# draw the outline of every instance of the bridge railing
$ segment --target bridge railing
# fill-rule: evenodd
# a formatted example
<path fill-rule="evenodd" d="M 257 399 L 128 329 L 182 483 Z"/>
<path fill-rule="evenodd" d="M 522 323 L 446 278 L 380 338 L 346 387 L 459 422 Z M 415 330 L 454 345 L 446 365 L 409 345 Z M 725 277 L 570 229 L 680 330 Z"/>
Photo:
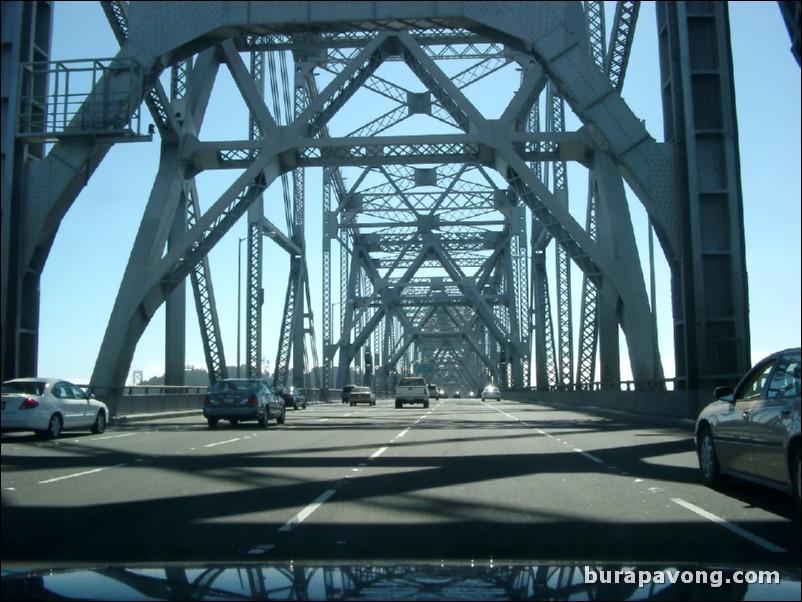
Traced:
<path fill-rule="evenodd" d="M 651 387 L 639 382 L 636 388 L 634 381 L 624 381 L 613 386 L 595 386 L 591 389 L 575 387 L 530 388 L 512 391 L 504 391 L 503 396 L 514 400 L 567 405 L 577 409 L 594 407 L 655 416 L 691 419 L 696 417 L 700 409 L 713 400 L 713 388 L 695 391 L 667 389 L 662 382 Z M 198 386 L 134 385 L 116 389 L 92 387 L 93 394 L 108 405 L 111 418 L 148 414 L 158 414 L 168 412 L 201 412 L 203 399 L 208 387 Z M 309 403 L 339 403 L 341 399 L 341 389 L 305 389 L 304 393 Z M 383 398 L 392 398 L 392 392 L 376 391 L 378 397 Z"/>

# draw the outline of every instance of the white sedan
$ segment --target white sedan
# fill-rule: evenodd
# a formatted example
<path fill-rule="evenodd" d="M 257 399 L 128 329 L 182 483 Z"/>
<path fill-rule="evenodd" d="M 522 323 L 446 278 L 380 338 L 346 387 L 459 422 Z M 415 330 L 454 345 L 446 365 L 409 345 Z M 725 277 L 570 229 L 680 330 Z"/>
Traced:
<path fill-rule="evenodd" d="M 87 429 L 94 433 L 104 433 L 109 415 L 108 406 L 72 383 L 58 379 L 36 378 L 22 378 L 2 382 L 2 431 L 33 431 L 42 439 L 57 439 L 63 430 Z"/>

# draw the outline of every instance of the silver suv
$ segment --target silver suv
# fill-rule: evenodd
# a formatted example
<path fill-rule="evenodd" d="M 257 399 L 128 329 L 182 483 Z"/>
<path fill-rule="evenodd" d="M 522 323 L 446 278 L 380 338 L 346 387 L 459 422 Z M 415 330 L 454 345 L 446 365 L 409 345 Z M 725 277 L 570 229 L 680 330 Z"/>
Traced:
<path fill-rule="evenodd" d="M 726 474 L 785 491 L 793 496 L 798 510 L 800 506 L 800 347 L 774 353 L 755 365 L 735 387 L 724 387 L 716 390 L 715 401 L 702 410 L 696 422 L 696 447 L 703 480 L 708 486 L 714 487 L 719 483 L 721 474 Z"/>

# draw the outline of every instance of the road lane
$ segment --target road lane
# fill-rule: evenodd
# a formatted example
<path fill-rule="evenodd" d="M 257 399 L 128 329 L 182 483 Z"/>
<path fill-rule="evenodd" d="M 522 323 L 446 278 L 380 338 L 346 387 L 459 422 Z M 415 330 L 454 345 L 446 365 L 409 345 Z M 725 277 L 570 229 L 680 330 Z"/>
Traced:
<path fill-rule="evenodd" d="M 111 429 L 103 436 L 71 437 L 45 444 L 20 436 L 3 438 L 3 558 L 23 562 L 63 559 L 108 560 L 211 560 L 296 558 L 471 558 L 752 561 L 770 552 L 773 562 L 799 564 L 798 518 L 779 510 L 780 502 L 772 492 L 760 492 L 751 508 L 734 514 L 733 524 L 785 551 L 772 553 L 688 508 L 695 507 L 729 521 L 734 497 L 700 486 L 689 432 L 676 429 L 646 428 L 611 419 L 528 404 L 463 399 L 434 401 L 429 409 L 411 406 L 397 411 L 390 400 L 355 408 L 325 403 L 305 411 L 288 413 L 287 424 L 262 430 L 249 423 L 210 430 L 196 417 Z"/>

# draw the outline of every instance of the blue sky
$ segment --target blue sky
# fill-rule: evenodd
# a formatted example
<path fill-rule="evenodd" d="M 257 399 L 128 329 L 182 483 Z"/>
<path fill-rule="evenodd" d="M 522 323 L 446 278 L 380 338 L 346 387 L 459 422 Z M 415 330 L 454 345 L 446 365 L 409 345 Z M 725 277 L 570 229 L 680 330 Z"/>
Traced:
<path fill-rule="evenodd" d="M 790 53 L 790 42 L 776 2 L 731 2 L 730 6 L 744 206 L 752 350 L 754 360 L 781 348 L 800 345 L 800 137 L 800 69 Z M 66 377 L 82 383 L 89 380 L 158 165 L 158 141 L 116 144 L 93 176 L 61 225 L 41 281 L 40 375 Z M 623 91 L 624 99 L 658 142 L 662 140 L 655 19 L 652 3 L 643 2 L 632 56 Z M 98 2 L 56 2 L 52 60 L 68 60 L 115 56 L 118 48 Z M 246 225 L 243 219 L 210 254 L 211 269 L 222 326 L 227 364 L 234 365 L 236 358 L 237 240 L 245 235 Z M 263 354 L 273 367 L 289 262 L 282 250 L 267 243 Z M 140 341 L 130 370 L 142 370 L 145 379 L 163 374 L 164 322 L 161 309 Z M 668 276 L 663 260 L 656 261 L 658 327 L 661 352 L 667 376 L 673 375 L 673 347 Z M 307 176 L 307 219 L 312 295 L 320 299 L 319 252 L 319 188 L 314 190 L 315 176 Z M 187 364 L 205 366 L 190 292 L 187 334 Z M 633 195 L 631 206 L 642 262 L 646 262 L 646 219 Z M 277 225 L 285 224 L 280 188 L 275 184 L 268 192 L 266 214 Z M 210 108 L 206 121 L 209 133 L 228 125 L 229 108 L 224 104 Z M 202 204 L 214 200 L 225 184 L 211 175 L 200 178 Z M 585 198 L 578 189 L 585 185 L 586 175 L 573 166 L 569 170 L 571 197 Z M 322 309 L 315 306 L 315 326 L 322 330 Z M 143 111 L 145 125 L 150 117 Z"/>

